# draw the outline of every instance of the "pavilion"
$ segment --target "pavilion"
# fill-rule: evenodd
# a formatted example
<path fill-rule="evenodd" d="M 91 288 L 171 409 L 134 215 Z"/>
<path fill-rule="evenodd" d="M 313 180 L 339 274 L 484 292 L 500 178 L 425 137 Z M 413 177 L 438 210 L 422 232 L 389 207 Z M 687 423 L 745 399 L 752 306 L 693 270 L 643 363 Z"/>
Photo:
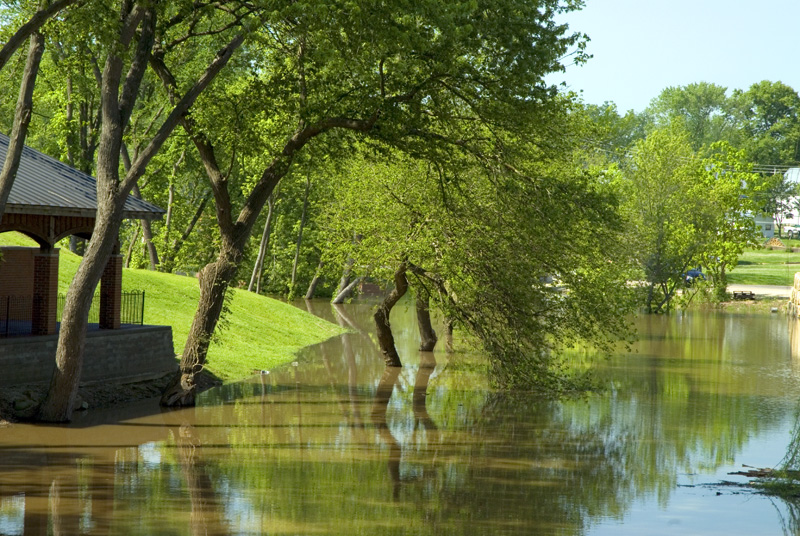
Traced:
<path fill-rule="evenodd" d="M 0 232 L 17 231 L 36 241 L 39 248 L 1 247 L 0 272 L 0 366 L 4 371 L 0 384 L 29 383 L 49 380 L 54 362 L 58 328 L 57 307 L 59 250 L 56 242 L 73 235 L 89 239 L 94 228 L 96 211 L 96 182 L 94 178 L 38 151 L 24 147 L 18 171 L 0 225 Z M 117 246 L 101 278 L 98 322 L 90 326 L 86 341 L 82 381 L 150 377 L 176 369 L 170 326 L 151 326 L 126 324 L 122 315 L 122 257 Z M 128 219 L 160 219 L 164 213 L 162 209 L 130 195 L 124 206 L 124 217 Z M 10 139 L 0 133 L 0 162 L 4 161 Z"/>

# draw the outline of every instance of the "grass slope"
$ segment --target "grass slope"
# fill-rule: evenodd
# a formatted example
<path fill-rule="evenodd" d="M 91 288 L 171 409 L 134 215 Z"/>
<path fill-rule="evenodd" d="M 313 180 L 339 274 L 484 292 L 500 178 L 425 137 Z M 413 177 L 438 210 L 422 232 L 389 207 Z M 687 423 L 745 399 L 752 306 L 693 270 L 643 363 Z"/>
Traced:
<path fill-rule="evenodd" d="M 734 284 L 773 285 L 792 286 L 796 272 L 800 272 L 800 252 L 792 252 L 781 249 L 770 250 L 765 249 L 748 250 L 741 256 L 737 265 L 728 275 L 728 282 Z"/>
<path fill-rule="evenodd" d="M 239 379 L 250 375 L 254 369 L 269 369 L 292 360 L 299 349 L 342 333 L 341 328 L 288 304 L 241 290 L 233 290 L 233 298 L 223 328 L 212 343 L 208 356 L 207 369 L 223 380 Z M 179 354 L 183 349 L 199 298 L 199 285 L 195 278 L 142 270 L 123 269 L 123 290 L 144 290 L 146 295 L 144 319 L 147 324 L 172 326 L 174 346 Z M 59 268 L 59 292 L 65 294 L 79 264 L 81 258 L 61 248 Z M 34 242 L 23 235 L 12 233 L 0 234 L 1 245 L 35 246 Z"/>

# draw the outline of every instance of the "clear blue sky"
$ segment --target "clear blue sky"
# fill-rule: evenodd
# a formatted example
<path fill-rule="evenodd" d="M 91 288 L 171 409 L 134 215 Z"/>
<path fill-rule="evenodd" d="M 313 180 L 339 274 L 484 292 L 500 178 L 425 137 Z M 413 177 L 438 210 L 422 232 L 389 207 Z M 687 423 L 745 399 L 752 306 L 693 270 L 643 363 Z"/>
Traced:
<path fill-rule="evenodd" d="M 569 65 L 566 72 L 547 76 L 548 83 L 566 82 L 572 91 L 583 90 L 583 100 L 588 103 L 615 102 L 621 113 L 631 109 L 639 112 L 666 87 L 704 81 L 732 89 L 744 89 L 761 80 L 782 81 L 800 92 L 800 0 L 762 0 L 758 2 L 737 0 L 585 0 L 586 6 L 582 11 L 569 14 L 558 19 L 569 24 L 571 31 L 589 34 L 588 52 L 595 56 L 582 66 Z"/>

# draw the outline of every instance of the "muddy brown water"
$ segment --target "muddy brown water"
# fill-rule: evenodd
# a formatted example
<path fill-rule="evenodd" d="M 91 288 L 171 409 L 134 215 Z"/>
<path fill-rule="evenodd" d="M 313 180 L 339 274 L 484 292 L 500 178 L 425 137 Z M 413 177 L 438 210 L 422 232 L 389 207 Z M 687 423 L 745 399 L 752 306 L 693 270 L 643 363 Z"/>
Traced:
<path fill-rule="evenodd" d="M 87 413 L 68 426 L 14 425 L 0 430 L 0 534 L 452 534 L 456 535 L 510 534 L 797 534 L 800 507 L 741 488 L 747 478 L 728 474 L 748 465 L 771 468 L 781 461 L 794 434 L 800 399 L 800 357 L 792 352 L 794 326 L 783 317 L 694 314 L 639 318 L 641 337 L 634 353 L 622 352 L 599 364 L 598 379 L 608 390 L 584 399 L 555 402 L 521 397 L 510 400 L 489 391 L 481 357 L 467 353 L 419 354 L 413 308 L 401 306 L 393 317 L 400 352 L 408 366 L 386 372 L 373 339 L 369 305 L 350 305 L 335 309 L 322 301 L 298 305 L 354 331 L 306 350 L 291 364 L 203 394 L 196 408 L 163 412 L 152 401 L 113 411 Z"/>

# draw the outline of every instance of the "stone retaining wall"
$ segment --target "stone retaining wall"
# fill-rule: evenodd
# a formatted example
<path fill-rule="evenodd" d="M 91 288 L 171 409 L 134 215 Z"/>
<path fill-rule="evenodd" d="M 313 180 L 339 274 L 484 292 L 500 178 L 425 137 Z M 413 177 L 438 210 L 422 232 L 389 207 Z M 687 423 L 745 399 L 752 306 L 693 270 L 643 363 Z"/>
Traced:
<path fill-rule="evenodd" d="M 87 332 L 81 382 L 112 381 L 124 380 L 129 381 L 143 380 L 162 376 L 177 369 L 170 326 L 127 326 L 118 330 L 100 330 Z M 57 335 L 0 339 L 0 386 L 50 382 L 55 360 Z"/>

